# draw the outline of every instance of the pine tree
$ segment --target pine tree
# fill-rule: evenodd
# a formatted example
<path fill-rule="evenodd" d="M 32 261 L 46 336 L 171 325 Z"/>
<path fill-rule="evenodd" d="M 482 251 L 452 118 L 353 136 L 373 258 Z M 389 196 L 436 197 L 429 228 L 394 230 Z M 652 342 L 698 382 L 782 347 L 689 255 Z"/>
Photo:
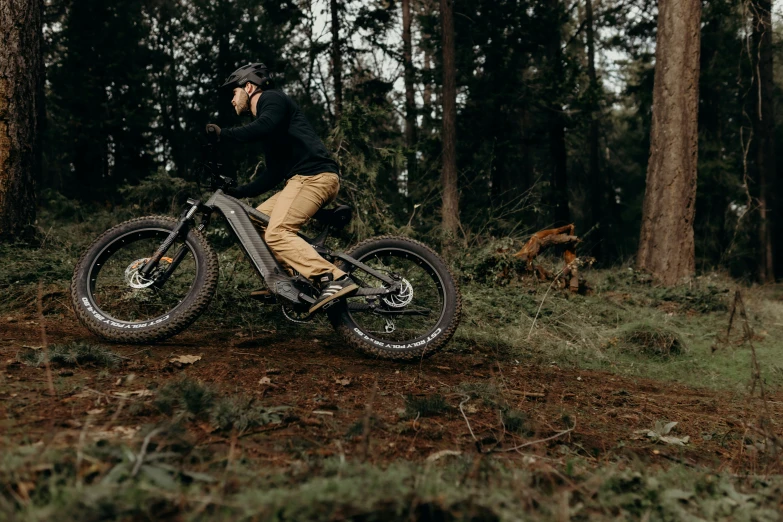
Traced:
<path fill-rule="evenodd" d="M 701 3 L 660 0 L 659 5 L 653 108 L 649 158 L 637 266 L 652 273 L 664 284 L 673 285 L 695 273 L 695 257 L 693 225 L 695 208 L 698 147 L 698 103 Z"/>
<path fill-rule="evenodd" d="M 14 238 L 26 232 L 26 228 L 34 222 L 36 214 L 35 181 L 40 174 L 41 162 L 41 135 L 44 116 L 44 73 L 42 48 L 43 38 L 43 0 L 0 0 L 0 239 Z"/>

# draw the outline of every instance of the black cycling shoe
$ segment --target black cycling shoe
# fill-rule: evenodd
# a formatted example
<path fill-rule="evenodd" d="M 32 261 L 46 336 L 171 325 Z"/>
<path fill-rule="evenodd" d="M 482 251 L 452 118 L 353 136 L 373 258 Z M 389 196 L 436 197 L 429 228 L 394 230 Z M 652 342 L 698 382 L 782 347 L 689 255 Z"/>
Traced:
<path fill-rule="evenodd" d="M 309 310 L 311 314 L 322 308 L 327 308 L 333 304 L 338 299 L 354 293 L 360 287 L 347 275 L 333 282 L 330 277 L 324 277 L 322 280 L 324 283 L 322 287 L 321 294 Z"/>

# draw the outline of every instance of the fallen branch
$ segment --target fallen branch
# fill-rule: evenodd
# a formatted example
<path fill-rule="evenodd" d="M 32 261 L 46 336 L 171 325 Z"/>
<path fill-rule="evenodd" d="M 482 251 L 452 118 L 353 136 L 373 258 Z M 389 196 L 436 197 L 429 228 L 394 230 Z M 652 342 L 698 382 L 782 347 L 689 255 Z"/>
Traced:
<path fill-rule="evenodd" d="M 552 279 L 556 281 L 561 275 L 570 276 L 567 286 L 575 293 L 579 291 L 578 267 L 585 263 L 591 264 L 594 260 L 590 257 L 580 261 L 575 252 L 576 246 L 581 240 L 574 233 L 574 225 L 570 224 L 558 228 L 543 230 L 533 234 L 526 244 L 513 256 L 526 260 L 526 269 L 531 272 L 537 272 L 540 279 L 544 280 L 552 278 L 551 274 L 541 266 L 533 266 L 533 260 L 544 250 L 553 246 L 566 246 L 563 254 L 564 268 Z"/>
<path fill-rule="evenodd" d="M 495 451 L 504 452 L 518 451 L 519 449 L 533 445 L 550 441 L 572 432 L 576 426 L 576 421 L 574 421 L 574 424 L 568 429 L 546 438 L 528 442 L 509 448 Z"/>

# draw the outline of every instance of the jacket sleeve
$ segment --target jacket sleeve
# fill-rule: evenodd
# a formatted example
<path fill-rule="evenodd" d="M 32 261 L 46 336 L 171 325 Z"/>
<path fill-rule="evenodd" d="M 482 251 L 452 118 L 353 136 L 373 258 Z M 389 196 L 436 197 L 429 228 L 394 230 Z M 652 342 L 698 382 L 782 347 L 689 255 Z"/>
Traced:
<path fill-rule="evenodd" d="M 257 116 L 255 120 L 247 125 L 225 129 L 221 131 L 221 137 L 242 143 L 257 141 L 262 140 L 270 135 L 280 124 L 285 119 L 286 111 L 286 105 L 283 97 L 273 91 L 268 91 L 261 94 L 261 98 L 258 103 L 257 110 Z"/>
<path fill-rule="evenodd" d="M 238 198 L 245 198 L 254 197 L 264 193 L 276 186 L 284 177 L 275 174 L 267 169 L 262 170 L 250 183 L 231 189 L 227 193 L 231 196 Z"/>

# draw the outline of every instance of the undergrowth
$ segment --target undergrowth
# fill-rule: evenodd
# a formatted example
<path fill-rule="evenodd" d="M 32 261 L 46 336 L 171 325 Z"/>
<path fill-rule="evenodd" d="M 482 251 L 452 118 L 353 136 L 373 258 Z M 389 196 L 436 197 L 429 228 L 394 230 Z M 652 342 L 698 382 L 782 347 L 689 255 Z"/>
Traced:
<path fill-rule="evenodd" d="M 574 458 L 558 468 L 520 465 L 489 456 L 479 461 L 470 456 L 459 456 L 423 465 L 400 460 L 385 467 L 327 458 L 295 463 L 284 469 L 260 471 L 252 462 L 237 460 L 227 467 L 226 458 L 206 449 L 187 448 L 184 454 L 173 450 L 161 435 L 147 445 L 143 458 L 139 447 L 105 443 L 89 444 L 79 450 L 41 450 L 34 446 L 20 446 L 0 456 L 0 481 L 8 486 L 0 492 L 0 515 L 7 519 L 34 520 L 59 519 L 89 521 L 112 519 L 269 520 L 525 520 L 742 520 L 779 521 L 778 503 L 783 491 L 781 477 L 742 480 L 679 466 L 656 470 L 640 464 L 618 461 L 595 469 Z M 79 461 L 93 464 L 87 473 L 80 472 Z"/>
<path fill-rule="evenodd" d="M 68 344 L 57 344 L 48 348 L 48 359 L 51 364 L 71 366 L 90 364 L 101 367 L 113 368 L 119 366 L 123 359 L 119 354 L 100 346 L 82 342 L 76 342 Z M 37 367 L 46 363 L 47 353 L 44 349 L 38 348 L 19 352 L 18 359 L 25 364 Z"/>
<path fill-rule="evenodd" d="M 220 431 L 236 430 L 241 433 L 253 428 L 281 422 L 288 407 L 283 406 L 273 407 L 264 406 L 254 398 L 243 395 L 233 396 L 222 396 L 211 386 L 194 379 L 185 377 L 166 384 L 158 390 L 153 404 L 160 412 L 177 419 L 208 421 L 215 430 Z"/>

